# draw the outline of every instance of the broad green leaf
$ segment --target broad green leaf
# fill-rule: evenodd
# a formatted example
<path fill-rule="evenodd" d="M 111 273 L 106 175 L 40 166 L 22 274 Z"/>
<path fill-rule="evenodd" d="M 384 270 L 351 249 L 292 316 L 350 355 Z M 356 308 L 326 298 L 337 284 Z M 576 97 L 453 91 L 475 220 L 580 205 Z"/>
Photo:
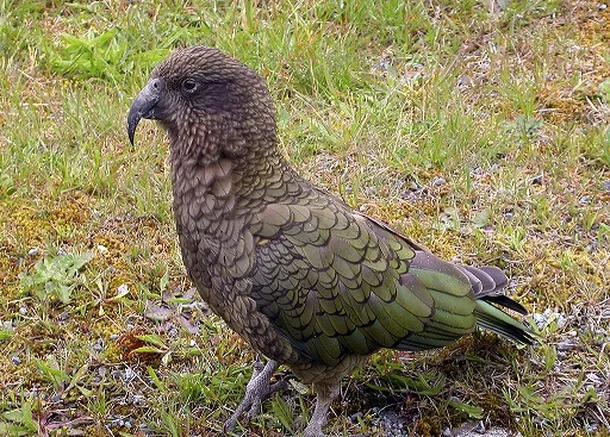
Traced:
<path fill-rule="evenodd" d="M 153 368 L 149 366 L 147 368 L 147 372 L 149 376 L 157 388 L 160 392 L 165 393 L 167 392 L 167 388 L 166 386 L 160 379 Z"/>
<path fill-rule="evenodd" d="M 471 418 L 476 419 L 482 419 L 484 416 L 484 412 L 482 408 L 457 401 L 453 400 L 448 400 L 448 404 L 460 412 L 465 413 Z"/>
<path fill-rule="evenodd" d="M 292 412 L 281 396 L 275 396 L 272 400 L 271 405 L 274 417 L 278 419 L 284 428 L 292 433 L 293 418 L 293 414 Z"/>
<path fill-rule="evenodd" d="M 143 335 L 140 335 L 136 337 L 138 339 L 144 342 L 158 347 L 159 348 L 163 349 L 167 349 L 167 347 L 164 342 L 162 338 L 157 335 L 153 334 L 147 334 Z"/>

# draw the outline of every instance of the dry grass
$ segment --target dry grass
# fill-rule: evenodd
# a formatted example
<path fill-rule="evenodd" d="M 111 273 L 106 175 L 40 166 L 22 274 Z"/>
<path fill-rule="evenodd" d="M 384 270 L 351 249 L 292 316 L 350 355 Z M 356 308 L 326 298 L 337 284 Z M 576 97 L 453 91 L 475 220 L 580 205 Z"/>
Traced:
<path fill-rule="evenodd" d="M 0 290 L 0 435 L 215 435 L 240 399 L 251 370 L 252 353 L 192 294 L 179 258 L 171 214 L 164 135 L 151 125 L 142 126 L 140 148 L 129 147 L 123 125 L 127 107 L 152 67 L 172 47 L 195 43 L 214 44 L 265 74 L 277 102 L 282 147 L 299 171 L 356 207 L 389 222 L 447 259 L 501 266 L 512 276 L 512 294 L 531 309 L 543 343 L 521 350 L 493 336 L 480 334 L 433 354 L 381 353 L 347 382 L 328 432 L 339 435 L 438 435 L 465 422 L 481 420 L 487 428 L 499 426 L 528 435 L 608 435 L 610 411 L 610 143 L 610 6 L 596 1 L 509 1 L 504 10 L 499 2 L 451 1 L 355 1 L 189 2 L 158 5 L 153 2 L 66 2 L 0 1 Z M 267 402 L 262 415 L 246 429 L 252 435 L 291 435 L 301 430 L 313 399 L 297 385 Z M 67 254 L 93 254 L 78 273 L 69 271 Z M 46 277 L 42 260 L 58 270 Z"/>

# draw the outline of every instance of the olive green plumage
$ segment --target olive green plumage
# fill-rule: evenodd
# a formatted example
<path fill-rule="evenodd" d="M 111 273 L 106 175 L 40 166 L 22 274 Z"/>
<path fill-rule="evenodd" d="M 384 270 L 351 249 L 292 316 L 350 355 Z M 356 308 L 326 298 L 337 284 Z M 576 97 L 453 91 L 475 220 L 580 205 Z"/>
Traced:
<path fill-rule="evenodd" d="M 478 325 L 525 344 L 532 339 L 527 328 L 498 307 L 502 306 L 524 313 L 524 308 L 501 293 L 507 278 L 498 268 L 472 268 L 445 262 L 378 221 L 349 209 L 343 202 L 305 181 L 289 166 L 277 149 L 274 108 L 263 80 L 249 68 L 213 49 L 195 47 L 178 51 L 154 70 L 151 80 L 133 104 L 127 123 L 131 140 L 140 118 L 155 118 L 169 132 L 174 211 L 183 260 L 190 277 L 212 309 L 259 352 L 278 363 L 288 364 L 304 381 L 316 383 L 318 392 L 330 400 L 341 377 L 363 362 L 363 358 L 383 347 L 414 351 L 442 347 L 473 331 Z M 328 406 L 318 398 L 321 410 L 315 413 L 320 421 Z"/>

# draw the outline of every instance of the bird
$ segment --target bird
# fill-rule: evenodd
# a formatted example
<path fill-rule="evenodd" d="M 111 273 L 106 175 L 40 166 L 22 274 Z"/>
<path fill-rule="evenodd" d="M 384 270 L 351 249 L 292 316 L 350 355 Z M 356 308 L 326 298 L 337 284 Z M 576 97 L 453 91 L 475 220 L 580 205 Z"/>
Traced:
<path fill-rule="evenodd" d="M 331 404 L 339 394 L 342 379 L 367 362 L 367 357 L 383 348 L 417 352 L 447 346 L 480 327 L 520 344 L 531 344 L 536 337 L 522 319 L 527 309 L 505 294 L 507 276 L 497 267 L 473 267 L 445 261 L 383 222 L 353 209 L 337 197 L 302 178 L 279 149 L 274 104 L 264 79 L 255 71 L 216 48 L 193 46 L 176 50 L 153 69 L 147 84 L 135 98 L 127 116 L 127 133 L 132 146 L 140 119 L 154 119 L 167 132 L 175 224 L 183 262 L 188 276 L 208 305 L 267 362 L 258 359 L 241 403 L 223 425 L 226 432 L 231 432 L 244 415 L 246 420 L 256 417 L 262 401 L 280 388 L 279 382 L 271 382 L 278 366 L 285 365 L 306 384 L 310 384 L 316 396 L 316 405 L 303 434 L 308 437 L 323 435 Z"/>

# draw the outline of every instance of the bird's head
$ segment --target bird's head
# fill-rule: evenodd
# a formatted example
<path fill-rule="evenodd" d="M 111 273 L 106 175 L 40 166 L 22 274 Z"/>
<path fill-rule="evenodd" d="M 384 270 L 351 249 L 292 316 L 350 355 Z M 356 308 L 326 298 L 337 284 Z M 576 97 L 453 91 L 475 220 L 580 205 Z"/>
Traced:
<path fill-rule="evenodd" d="M 208 163 L 223 158 L 247 157 L 275 147 L 275 125 L 273 105 L 266 86 L 262 78 L 243 64 L 215 49 L 200 46 L 196 46 L 176 51 L 155 68 L 148 83 L 135 99 L 129 112 L 127 123 L 128 136 L 133 144 L 136 127 L 142 118 L 157 120 L 168 132 L 174 152 L 184 157 L 192 158 Z"/>

